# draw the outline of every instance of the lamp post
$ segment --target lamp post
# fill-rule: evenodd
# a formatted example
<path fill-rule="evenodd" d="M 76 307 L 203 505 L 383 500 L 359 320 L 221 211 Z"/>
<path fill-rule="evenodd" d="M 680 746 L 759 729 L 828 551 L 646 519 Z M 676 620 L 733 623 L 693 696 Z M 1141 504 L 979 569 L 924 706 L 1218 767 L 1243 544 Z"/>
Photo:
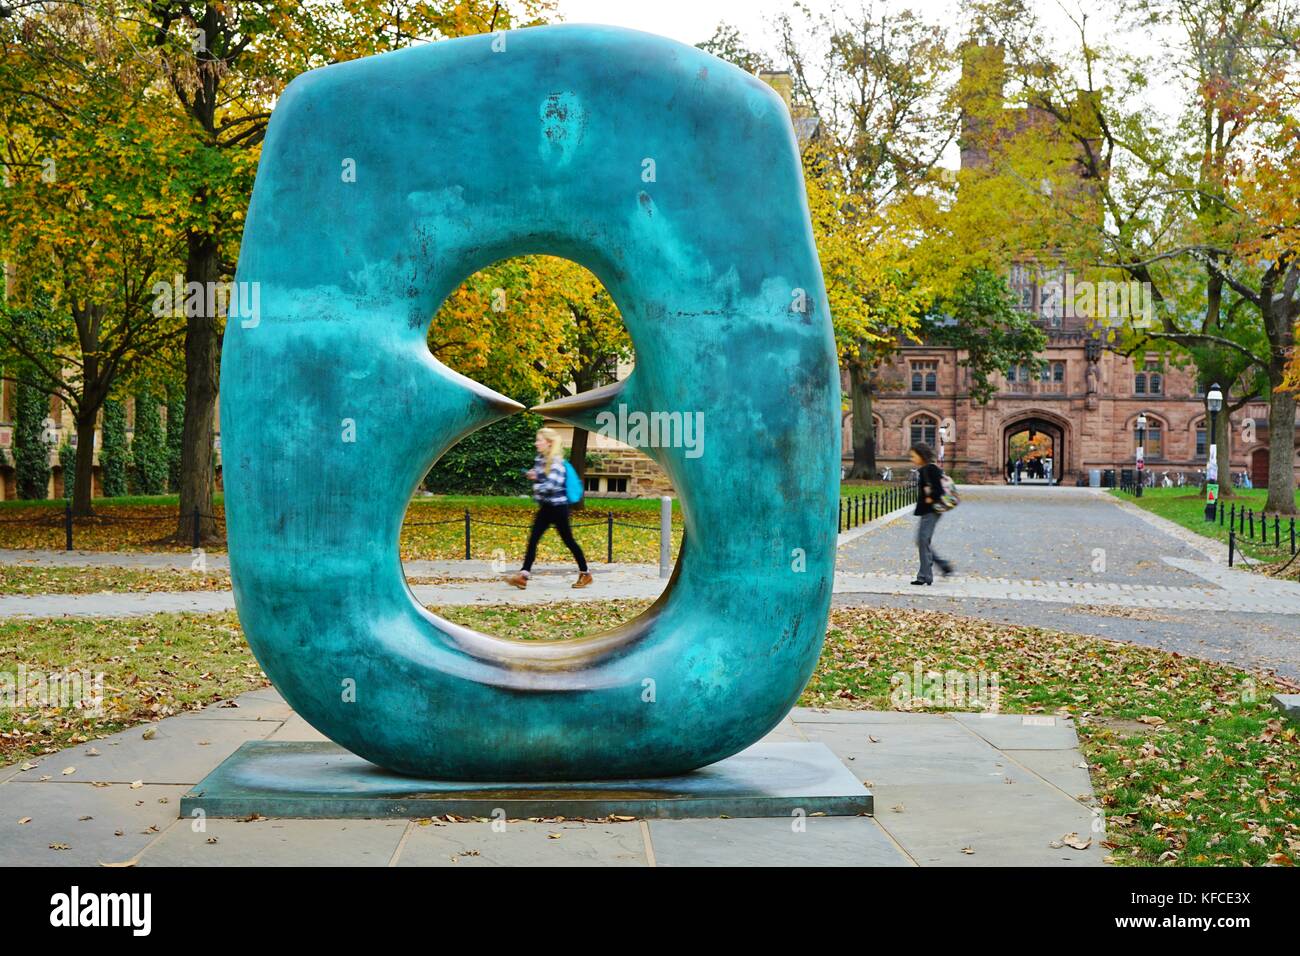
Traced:
<path fill-rule="evenodd" d="M 1136 488 L 1135 495 L 1140 498 L 1143 494 L 1144 474 L 1144 445 L 1147 422 L 1145 413 L 1140 413 L 1137 419 L 1138 442 L 1135 455 L 1136 463 Z"/>
<path fill-rule="evenodd" d="M 1206 402 L 1209 413 L 1209 428 L 1207 434 L 1206 497 L 1205 520 L 1209 522 L 1215 521 L 1218 498 L 1217 459 L 1217 415 L 1223 404 L 1223 396 L 1219 385 L 1214 383 L 1207 394 Z"/>
<path fill-rule="evenodd" d="M 940 424 L 938 431 L 939 442 L 938 457 L 938 461 L 942 464 L 945 457 L 945 448 L 948 438 L 948 427 L 946 422 Z"/>

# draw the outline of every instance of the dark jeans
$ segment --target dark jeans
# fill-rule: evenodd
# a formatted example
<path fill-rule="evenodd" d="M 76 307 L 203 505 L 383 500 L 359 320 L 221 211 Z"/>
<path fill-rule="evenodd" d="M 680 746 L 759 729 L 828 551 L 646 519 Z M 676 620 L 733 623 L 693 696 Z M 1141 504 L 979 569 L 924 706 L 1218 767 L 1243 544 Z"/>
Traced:
<path fill-rule="evenodd" d="M 920 516 L 916 536 L 920 562 L 920 569 L 917 576 L 919 580 L 933 581 L 933 563 L 938 563 L 941 567 L 946 565 L 946 561 L 934 553 L 931 543 L 935 527 L 942 514 L 936 512 L 931 512 Z"/>
<path fill-rule="evenodd" d="M 584 552 L 574 537 L 570 524 L 568 504 L 540 504 L 533 520 L 525 557 L 522 568 L 526 571 L 530 571 L 536 556 L 537 545 L 547 529 L 554 525 L 563 541 L 576 560 L 580 571 L 585 573 L 588 569 Z"/>

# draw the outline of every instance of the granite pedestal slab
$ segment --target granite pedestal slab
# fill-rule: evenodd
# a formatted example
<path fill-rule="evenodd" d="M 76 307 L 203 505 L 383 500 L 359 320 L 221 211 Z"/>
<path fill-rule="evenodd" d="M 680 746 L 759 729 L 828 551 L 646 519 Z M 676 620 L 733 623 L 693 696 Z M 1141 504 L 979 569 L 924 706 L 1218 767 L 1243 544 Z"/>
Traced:
<path fill-rule="evenodd" d="M 519 818 L 552 817 L 596 818 L 615 815 L 662 819 L 789 816 L 797 812 L 841 816 L 873 812 L 872 795 L 823 743 L 758 743 L 736 755 L 687 774 L 661 778 L 538 784 L 432 781 L 402 776 L 379 768 L 331 742 L 253 741 L 244 744 L 181 799 L 181 817 L 190 817 L 198 811 L 211 818 L 264 817 L 299 818 L 420 818 L 446 815 Z"/>

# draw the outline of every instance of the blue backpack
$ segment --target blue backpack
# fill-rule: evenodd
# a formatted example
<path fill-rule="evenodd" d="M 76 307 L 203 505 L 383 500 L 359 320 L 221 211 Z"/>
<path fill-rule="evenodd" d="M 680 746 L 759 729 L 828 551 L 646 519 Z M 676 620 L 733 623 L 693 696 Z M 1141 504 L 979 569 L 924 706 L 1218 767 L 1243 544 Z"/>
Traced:
<path fill-rule="evenodd" d="M 566 482 L 565 486 L 567 502 L 571 505 L 577 504 L 582 500 L 584 493 L 583 482 L 570 462 L 566 460 L 565 464 L 566 476 Z"/>

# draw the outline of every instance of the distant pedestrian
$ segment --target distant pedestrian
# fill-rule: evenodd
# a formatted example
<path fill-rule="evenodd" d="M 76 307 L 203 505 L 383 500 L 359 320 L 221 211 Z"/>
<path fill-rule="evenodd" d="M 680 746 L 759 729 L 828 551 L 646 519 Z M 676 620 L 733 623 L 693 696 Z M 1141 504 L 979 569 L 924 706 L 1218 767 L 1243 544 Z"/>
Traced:
<path fill-rule="evenodd" d="M 919 560 L 919 571 L 912 585 L 931 585 L 933 581 L 932 565 L 938 565 L 944 576 L 952 575 L 954 568 L 952 564 L 936 555 L 932 548 L 933 532 L 942 513 L 934 507 L 943 493 L 943 473 L 935 463 L 933 450 L 923 442 L 911 445 L 910 454 L 913 465 L 919 468 L 917 502 L 914 514 L 920 518 L 916 538 Z"/>
<path fill-rule="evenodd" d="M 1044 474 L 1049 486 L 1052 482 L 1052 477 L 1053 463 L 1051 457 L 1044 460 Z"/>
<path fill-rule="evenodd" d="M 573 535 L 570 523 L 570 501 L 568 495 L 568 470 L 560 435 L 551 428 L 543 428 L 536 433 L 535 447 L 538 453 L 533 466 L 525 475 L 533 484 L 533 496 L 538 505 L 531 528 L 525 556 L 521 570 L 505 577 L 505 581 L 521 589 L 526 588 L 536 556 L 537 546 L 546 530 L 553 525 L 578 564 L 579 576 L 573 587 L 584 588 L 592 583 L 584 552 Z"/>
<path fill-rule="evenodd" d="M 1021 482 L 1022 471 L 1024 465 L 1023 458 L 1017 458 L 1015 463 L 1014 472 L 1014 476 L 1015 484 L 1019 485 Z"/>
<path fill-rule="evenodd" d="M 1007 483 L 1011 483 L 1013 479 L 1014 465 L 1011 457 L 1008 457 L 1005 466 L 1005 479 Z"/>

